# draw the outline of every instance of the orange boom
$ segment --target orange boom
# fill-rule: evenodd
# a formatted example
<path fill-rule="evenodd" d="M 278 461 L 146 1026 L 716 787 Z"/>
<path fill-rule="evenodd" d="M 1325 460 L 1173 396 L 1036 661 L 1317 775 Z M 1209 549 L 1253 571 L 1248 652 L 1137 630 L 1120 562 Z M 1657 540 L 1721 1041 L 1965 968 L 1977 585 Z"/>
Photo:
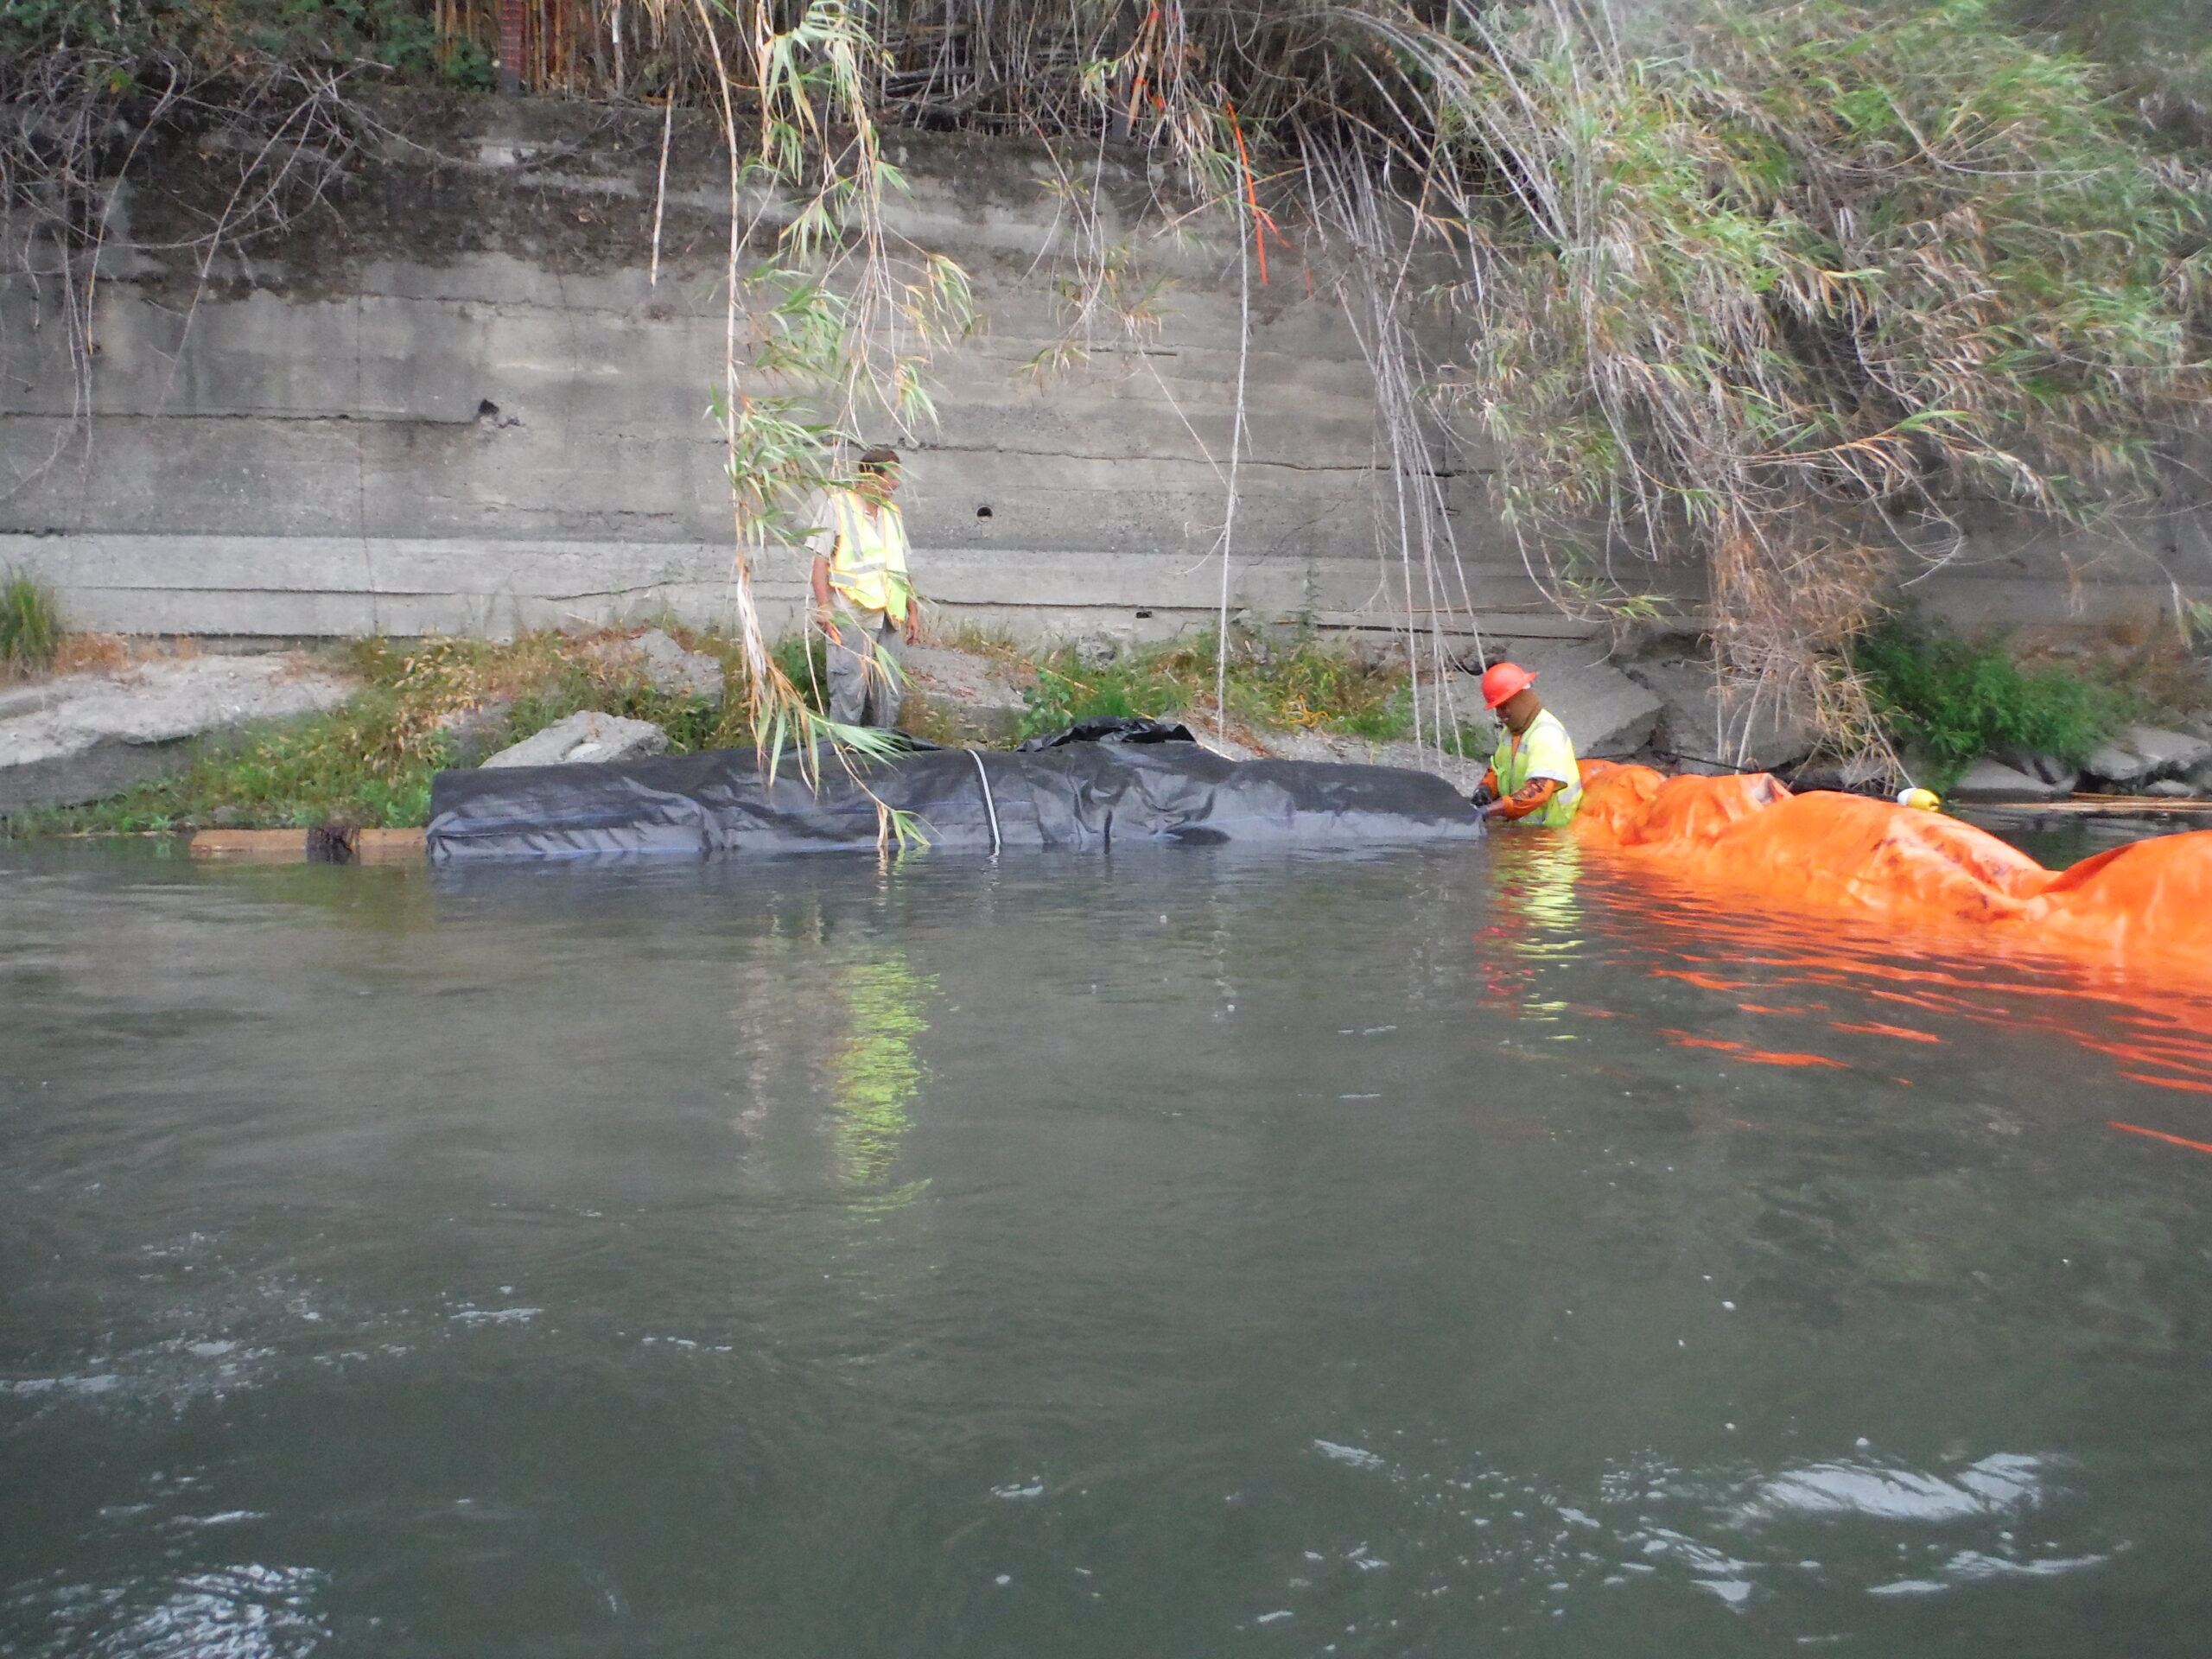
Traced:
<path fill-rule="evenodd" d="M 2039 950 L 2102 958 L 2200 985 L 2212 982 L 2212 830 L 2171 836 L 2121 846 L 2056 874 L 1985 832 L 1938 815 L 1862 798 L 1828 793 L 1795 795 L 1770 775 L 1665 778 L 1646 767 L 1586 761 L 1582 768 L 1584 798 L 1575 830 L 1586 847 L 1662 864 L 1682 878 L 1790 907 L 1846 912 L 1883 922 L 1974 933 Z"/>

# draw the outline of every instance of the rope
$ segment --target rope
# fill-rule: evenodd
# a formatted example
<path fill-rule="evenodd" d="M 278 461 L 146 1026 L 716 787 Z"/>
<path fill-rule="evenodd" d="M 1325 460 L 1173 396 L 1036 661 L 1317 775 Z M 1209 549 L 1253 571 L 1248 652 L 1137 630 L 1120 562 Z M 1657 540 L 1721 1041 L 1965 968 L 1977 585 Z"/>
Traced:
<path fill-rule="evenodd" d="M 992 791 L 980 753 L 970 749 L 968 753 L 976 765 L 989 821 L 993 842 L 993 855 L 997 856 L 1001 848 L 1001 836 Z"/>

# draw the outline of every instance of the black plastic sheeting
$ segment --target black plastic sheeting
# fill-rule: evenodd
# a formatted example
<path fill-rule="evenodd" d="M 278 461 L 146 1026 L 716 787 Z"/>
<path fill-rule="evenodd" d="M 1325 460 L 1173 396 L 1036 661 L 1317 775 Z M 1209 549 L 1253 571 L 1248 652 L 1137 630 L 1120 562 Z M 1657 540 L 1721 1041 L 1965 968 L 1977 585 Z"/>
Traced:
<path fill-rule="evenodd" d="M 1143 744 L 1166 742 L 1195 743 L 1193 734 L 1184 724 L 1146 717 L 1094 716 L 1077 721 L 1061 732 L 1027 738 L 1016 745 L 1016 753 L 1033 753 L 1084 742 Z"/>
<path fill-rule="evenodd" d="M 1077 742 L 1033 753 L 929 751 L 857 766 L 859 781 L 826 757 L 818 791 L 807 785 L 787 754 L 772 786 L 747 749 L 604 764 L 444 771 L 434 779 L 429 851 L 436 861 L 631 854 L 761 854 L 875 849 L 883 830 L 878 803 L 913 815 L 928 845 L 938 850 L 1091 849 L 1132 839 L 1325 848 L 1478 839 L 1484 831 L 1475 809 L 1440 777 L 1395 768 L 1281 760 L 1231 761 L 1186 741 Z"/>

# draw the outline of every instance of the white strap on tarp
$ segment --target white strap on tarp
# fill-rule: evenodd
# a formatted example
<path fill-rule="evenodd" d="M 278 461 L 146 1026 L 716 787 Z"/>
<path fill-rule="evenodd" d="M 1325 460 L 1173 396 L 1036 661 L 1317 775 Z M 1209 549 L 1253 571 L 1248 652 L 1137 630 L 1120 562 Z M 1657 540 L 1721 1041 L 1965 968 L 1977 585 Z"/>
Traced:
<path fill-rule="evenodd" d="M 993 852 L 995 856 L 1001 849 L 1001 836 L 992 791 L 980 752 L 969 750 L 970 756 L 976 765 L 989 821 L 993 841 Z"/>

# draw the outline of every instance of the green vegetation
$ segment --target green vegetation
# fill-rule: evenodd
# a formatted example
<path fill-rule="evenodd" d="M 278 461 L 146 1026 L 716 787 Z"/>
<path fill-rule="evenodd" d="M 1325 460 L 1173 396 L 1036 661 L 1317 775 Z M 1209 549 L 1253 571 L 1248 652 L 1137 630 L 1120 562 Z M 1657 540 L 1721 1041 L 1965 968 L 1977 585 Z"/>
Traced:
<path fill-rule="evenodd" d="M 118 92 L 156 67 L 235 65 L 251 58 L 353 71 L 380 69 L 411 80 L 489 90 L 490 62 L 473 42 L 461 50 L 441 49 L 435 7 L 425 0 L 10 0 L 0 10 L 0 54 L 44 50 L 95 54 L 109 64 Z"/>
<path fill-rule="evenodd" d="M 2155 137 L 2177 148 L 2203 148 L 2212 143 L 2212 0 L 2010 0 L 2008 14 L 2024 28 L 2047 34 L 2069 50 L 2109 67 L 2124 103 L 2136 110 Z"/>
<path fill-rule="evenodd" d="M 2010 749 L 2051 756 L 2074 765 L 2086 759 L 2131 709 L 2124 690 L 2079 671 L 2051 665 L 2024 671 L 2001 639 L 1970 639 L 1890 620 L 1857 645 L 1853 663 L 1869 687 L 1875 709 L 1896 742 L 1923 752 L 1942 769 L 1931 782 L 1945 788 L 1977 757 Z"/>
<path fill-rule="evenodd" d="M 632 661 L 605 648 L 620 634 L 581 637 L 540 632 L 507 644 L 438 639 L 407 645 L 371 639 L 347 649 L 345 664 L 365 681 L 364 690 L 337 709 L 256 739 L 206 741 L 188 771 L 92 806 L 20 816 L 7 822 L 6 833 L 129 832 L 209 827 L 284 827 L 338 823 L 356 826 L 410 826 L 427 822 L 431 775 L 460 760 L 465 740 L 474 759 L 507 746 L 571 714 L 588 709 L 655 721 L 668 732 L 674 753 L 750 741 L 741 697 L 721 707 L 655 693 Z M 731 663 L 735 649 L 727 639 L 670 628 L 688 644 Z"/>
<path fill-rule="evenodd" d="M 66 630 L 52 593 L 31 577 L 21 572 L 10 572 L 0 580 L 0 678 L 42 671 L 53 664 Z"/>
<path fill-rule="evenodd" d="M 619 648 L 626 635 L 536 632 L 506 644 L 464 639 L 360 642 L 344 650 L 342 664 L 363 680 L 363 689 L 337 709 L 258 737 L 207 740 L 185 772 L 90 806 L 20 815 L 0 825 L 6 836 L 183 830 L 205 827 L 411 826 L 427 822 L 431 778 L 441 767 L 470 763 L 584 709 L 651 721 L 669 732 L 671 753 L 750 746 L 753 730 L 742 696 L 742 644 L 733 637 L 663 624 L 689 646 L 721 658 L 730 691 L 722 707 L 656 694 Z M 1226 679 L 1232 728 L 1319 730 L 1382 741 L 1406 735 L 1411 724 L 1403 667 L 1376 668 L 1306 639 L 1285 646 L 1236 634 Z M 1167 716 L 1211 709 L 1217 675 L 1210 637 L 1139 648 L 1103 669 L 1082 668 L 1069 648 L 1032 656 L 1003 640 L 966 641 L 1032 685 L 1020 735 L 1050 732 L 1094 715 Z M 827 701 L 823 641 L 791 635 L 775 646 L 777 669 L 817 713 Z M 909 705 L 917 734 L 957 743 L 959 732 L 933 727 L 926 711 Z"/>
<path fill-rule="evenodd" d="M 1228 718 L 1235 725 L 1276 729 L 1319 729 L 1381 741 L 1408 735 L 1411 726 L 1404 671 L 1370 668 L 1350 655 L 1327 649 L 1309 639 L 1278 648 L 1255 637 L 1232 637 L 1227 677 Z M 1056 650 L 1035 660 L 1036 680 L 1020 728 L 1024 737 L 1059 730 L 1077 720 L 1097 716 L 1161 716 L 1212 706 L 1217 678 L 1215 640 L 1210 636 L 1136 649 L 1109 665 L 1094 669 L 1079 665 L 1071 649 Z"/>

